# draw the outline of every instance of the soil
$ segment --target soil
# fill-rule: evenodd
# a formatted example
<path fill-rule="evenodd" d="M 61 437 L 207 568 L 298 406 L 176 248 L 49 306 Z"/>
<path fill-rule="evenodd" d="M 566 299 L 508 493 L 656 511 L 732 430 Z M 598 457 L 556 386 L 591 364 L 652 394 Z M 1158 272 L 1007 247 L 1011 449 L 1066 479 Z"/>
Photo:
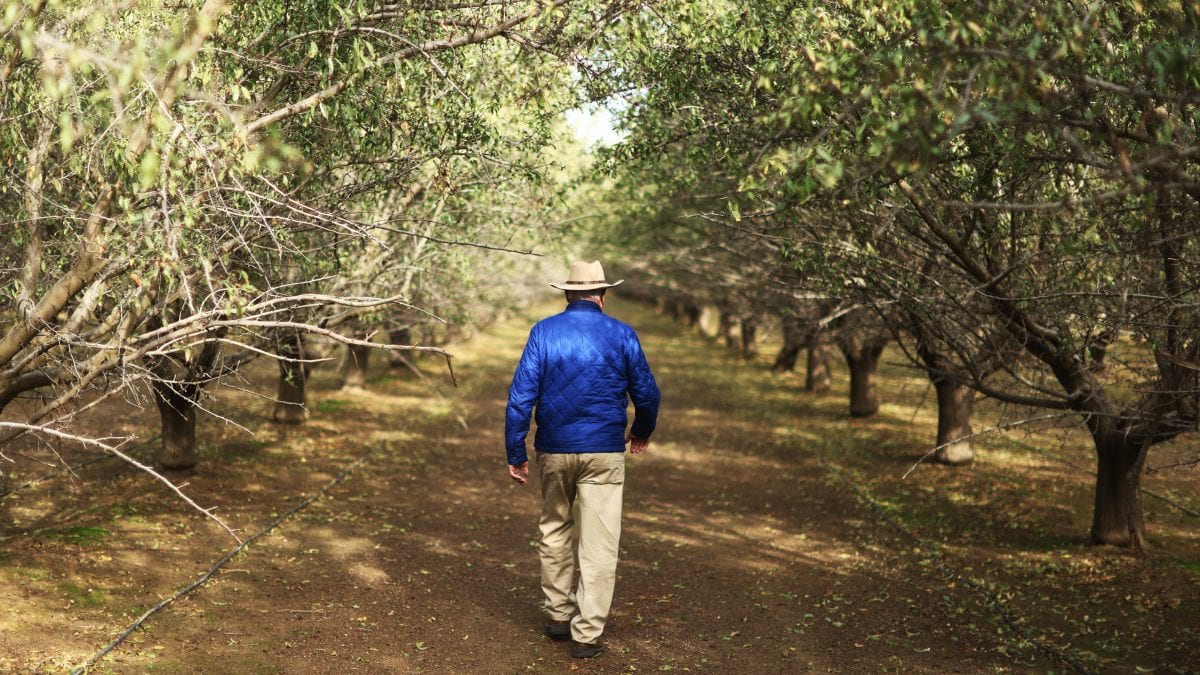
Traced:
<path fill-rule="evenodd" d="M 453 389 L 435 359 L 420 361 L 428 380 L 400 370 L 378 373 L 364 390 L 337 390 L 333 366 L 315 371 L 309 422 L 294 429 L 270 423 L 273 390 L 274 367 L 264 362 L 204 405 L 227 419 L 202 421 L 202 464 L 183 480 L 190 495 L 248 537 L 341 474 L 344 480 L 233 559 L 206 585 L 160 612 L 92 670 L 96 672 L 562 672 L 693 671 L 753 673 L 836 672 L 1068 672 L 1060 653 L 1087 670 L 1109 672 L 1187 672 L 1200 662 L 1200 539 L 1195 516 L 1148 497 L 1149 558 L 1084 543 L 1090 515 L 1089 451 L 1083 439 L 1048 428 L 1026 437 L 987 436 L 972 466 L 955 468 L 923 464 L 906 480 L 901 475 L 928 450 L 937 414 L 919 374 L 888 362 L 883 369 L 880 415 L 864 421 L 848 418 L 843 371 L 830 394 L 804 394 L 802 374 L 769 375 L 770 347 L 753 363 L 634 304 L 615 302 L 609 311 L 637 327 L 664 394 L 660 425 L 647 454 L 629 457 L 619 580 L 602 656 L 584 662 L 542 635 L 536 548 L 537 493 L 510 480 L 505 472 L 502 427 L 507 384 L 531 323 L 554 308 L 514 317 L 453 348 L 460 387 Z M 144 474 L 109 458 L 14 491 L 0 500 L 0 670 L 58 672 L 85 661 L 147 608 L 198 577 L 237 542 Z M 154 436 L 154 410 L 113 402 L 94 410 L 79 430 Z M 1146 486 L 1195 512 L 1194 469 L 1148 475 Z M 77 464 L 99 456 L 81 449 L 28 446 L 22 455 Z M 6 474 L 0 493 L 52 470 L 24 459 Z M 1152 465 L 1195 453 L 1182 442 L 1153 456 Z M 981 428 L 1006 412 L 983 405 L 975 426 Z"/>

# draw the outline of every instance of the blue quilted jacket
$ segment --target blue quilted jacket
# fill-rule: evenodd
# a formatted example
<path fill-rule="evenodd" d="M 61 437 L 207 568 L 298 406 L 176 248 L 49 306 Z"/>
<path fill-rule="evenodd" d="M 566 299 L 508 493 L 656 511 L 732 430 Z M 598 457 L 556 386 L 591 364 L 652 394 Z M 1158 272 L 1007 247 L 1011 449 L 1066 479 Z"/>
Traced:
<path fill-rule="evenodd" d="M 511 383 L 506 415 L 506 444 L 508 464 L 518 465 L 527 461 L 525 440 L 529 430 L 531 414 L 536 405 L 537 432 L 534 443 L 535 450 L 550 453 L 623 452 L 625 448 L 626 406 L 631 398 L 635 408 L 635 419 L 630 432 L 636 437 L 648 439 L 655 428 L 660 399 L 660 394 L 635 332 L 631 327 L 604 314 L 597 304 L 584 300 L 570 302 L 565 311 L 540 321 L 533 327 Z"/>

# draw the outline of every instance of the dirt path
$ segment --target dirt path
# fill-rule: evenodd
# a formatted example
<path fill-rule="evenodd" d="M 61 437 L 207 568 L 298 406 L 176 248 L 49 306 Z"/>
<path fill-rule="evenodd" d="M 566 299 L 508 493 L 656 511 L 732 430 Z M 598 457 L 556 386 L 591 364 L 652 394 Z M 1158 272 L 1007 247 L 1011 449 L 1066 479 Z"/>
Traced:
<path fill-rule="evenodd" d="M 958 584 L 855 494 L 822 457 L 834 434 L 853 438 L 866 428 L 841 416 L 841 400 L 803 396 L 791 380 L 767 377 L 710 342 L 633 305 L 616 303 L 613 313 L 638 328 L 665 397 L 661 421 L 649 454 L 629 460 L 622 552 L 615 603 L 603 657 L 582 663 L 542 636 L 535 543 L 537 503 L 533 491 L 516 485 L 503 472 L 502 419 L 507 385 L 533 315 L 517 317 L 456 348 L 460 388 L 439 399 L 423 384 L 396 374 L 377 377 L 369 392 L 346 393 L 317 378 L 313 420 L 301 430 L 279 431 L 262 422 L 269 402 L 226 393 L 224 403 L 238 402 L 238 418 L 259 429 L 255 440 L 220 435 L 209 438 L 211 458 L 190 482 L 201 503 L 222 503 L 226 517 L 251 533 L 361 457 L 370 458 L 344 482 L 235 560 L 212 583 L 160 614 L 100 666 L 99 671 L 238 672 L 606 672 L 682 670 L 720 672 L 999 672 L 1058 669 L 1060 665 L 1030 649 L 1012 649 L 1015 639 L 974 591 Z M 43 590 L 83 577 L 107 581 L 98 607 L 71 600 L 77 630 L 65 657 L 48 645 L 6 665 L 31 667 L 39 655 L 58 667 L 85 658 L 137 613 L 205 569 L 231 543 L 195 518 L 181 516 L 167 497 L 147 499 L 144 479 L 126 475 L 110 480 L 110 490 L 136 506 L 136 515 L 107 522 L 110 549 L 101 552 L 38 539 L 36 555 L 69 555 L 74 571 L 51 570 L 42 582 L 21 583 L 21 597 L 32 608 Z M 35 627 L 10 619 L 0 650 L 48 638 Z M 30 563 L 36 551 L 16 549 L 9 564 Z M 153 548 L 146 543 L 146 528 L 157 531 Z"/>
<path fill-rule="evenodd" d="M 639 327 L 665 395 L 662 422 L 650 454 L 630 461 L 620 579 L 604 658 L 580 664 L 540 634 L 535 538 L 536 498 L 504 477 L 501 424 L 507 383 L 532 317 L 511 320 L 459 349 L 458 368 L 463 385 L 449 405 L 436 401 L 431 415 L 418 387 L 395 381 L 373 384 L 378 393 L 325 399 L 324 410 L 352 435 L 346 444 L 376 452 L 376 459 L 221 575 L 218 581 L 167 613 L 141 635 L 140 653 L 158 654 L 152 663 L 166 669 L 226 670 L 229 664 L 269 671 L 467 671 L 471 672 L 681 670 L 769 672 L 872 670 L 974 671 L 1004 662 L 987 654 L 992 645 L 954 634 L 934 605 L 936 596 L 889 572 L 889 562 L 870 543 L 892 537 L 828 477 L 802 443 L 803 427 L 764 428 L 795 404 L 795 392 L 764 380 L 750 393 L 744 368 L 701 338 L 679 338 L 677 326 L 625 305 L 616 311 Z M 122 651 L 112 666 L 146 664 Z"/>

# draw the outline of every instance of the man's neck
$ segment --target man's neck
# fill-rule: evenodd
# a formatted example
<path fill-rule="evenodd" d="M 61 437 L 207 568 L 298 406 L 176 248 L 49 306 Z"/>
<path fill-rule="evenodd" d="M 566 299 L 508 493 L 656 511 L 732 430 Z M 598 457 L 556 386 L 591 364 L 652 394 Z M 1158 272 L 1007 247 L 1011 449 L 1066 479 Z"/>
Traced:
<path fill-rule="evenodd" d="M 589 302 L 596 305 L 603 311 L 604 307 L 604 297 L 602 296 L 599 298 L 586 297 L 584 298 L 578 298 L 569 302 L 568 305 L 572 302 Z"/>

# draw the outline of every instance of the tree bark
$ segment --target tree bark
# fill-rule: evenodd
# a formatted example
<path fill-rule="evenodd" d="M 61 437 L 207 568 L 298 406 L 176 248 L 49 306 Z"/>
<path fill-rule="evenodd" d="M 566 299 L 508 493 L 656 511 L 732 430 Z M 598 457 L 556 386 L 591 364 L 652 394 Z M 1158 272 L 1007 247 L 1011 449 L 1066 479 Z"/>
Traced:
<path fill-rule="evenodd" d="M 342 388 L 351 389 L 358 389 L 365 388 L 368 359 L 371 348 L 359 345 L 348 345 L 346 357 L 343 362 L 342 369 Z"/>
<path fill-rule="evenodd" d="M 1142 509 L 1140 483 L 1145 454 L 1143 447 L 1118 433 L 1114 432 L 1094 438 L 1097 454 L 1097 465 L 1094 512 L 1091 534 L 1093 542 L 1100 544 L 1130 546 L 1140 549 L 1145 549 L 1145 528 Z"/>
<path fill-rule="evenodd" d="M 934 457 L 941 463 L 953 465 L 963 464 L 972 461 L 973 455 L 971 417 L 973 409 L 973 392 L 968 386 L 945 377 L 938 377 L 934 382 L 938 404 L 937 450 Z"/>
<path fill-rule="evenodd" d="M 306 407 L 306 387 L 309 368 L 306 363 L 298 363 L 294 360 L 307 358 L 303 336 L 293 334 L 282 337 L 277 348 L 280 357 L 278 361 L 280 373 L 277 398 L 272 418 L 276 423 L 300 425 L 308 418 L 308 411 Z"/>
<path fill-rule="evenodd" d="M 881 339 L 872 339 L 861 343 L 857 340 L 850 340 L 842 345 L 842 350 L 850 372 L 850 413 L 852 417 L 867 417 L 875 415 L 879 409 L 879 404 L 875 378 L 879 359 L 886 341 Z"/>
<path fill-rule="evenodd" d="M 916 347 L 927 374 L 936 391 L 938 407 L 938 427 L 936 441 L 935 459 L 941 463 L 955 465 L 970 462 L 973 458 L 971 418 L 973 407 L 973 391 L 962 379 L 951 375 L 956 372 L 955 362 L 940 349 L 927 333 L 918 317 L 910 316 L 910 326 L 917 339 Z"/>
<path fill-rule="evenodd" d="M 1103 373 L 1106 368 L 1106 359 L 1108 352 L 1109 342 L 1102 342 L 1088 346 L 1087 351 L 1091 360 L 1089 367 L 1093 373 Z"/>
<path fill-rule="evenodd" d="M 752 360 L 758 355 L 757 330 L 759 321 L 757 317 L 752 316 L 741 319 L 741 339 L 742 355 L 745 360 Z"/>
<path fill-rule="evenodd" d="M 828 391 L 831 387 L 831 374 L 829 360 L 829 346 L 818 337 L 814 337 L 808 344 L 807 354 L 805 391 L 813 393 L 822 393 Z"/>
<path fill-rule="evenodd" d="M 804 330 L 797 317 L 785 316 L 782 320 L 782 334 L 783 344 L 772 366 L 772 371 L 777 373 L 794 371 L 799 354 L 805 345 Z"/>
<path fill-rule="evenodd" d="M 733 328 L 735 320 L 732 314 L 728 312 L 722 311 L 719 318 L 718 333 L 719 338 L 723 340 L 728 349 L 734 349 L 738 346 L 733 334 Z"/>
<path fill-rule="evenodd" d="M 707 305 L 701 308 L 698 324 L 698 328 L 701 333 L 707 337 L 715 337 L 717 334 L 717 328 L 714 321 L 714 316 L 720 313 L 718 310 L 710 305 Z"/>
<path fill-rule="evenodd" d="M 160 413 L 162 432 L 162 442 L 156 461 L 161 468 L 167 470 L 187 470 L 193 468 L 197 462 L 195 430 L 196 426 L 195 403 L 185 391 L 181 392 L 176 388 L 190 386 L 177 383 L 155 382 L 153 386 L 155 399 Z"/>

